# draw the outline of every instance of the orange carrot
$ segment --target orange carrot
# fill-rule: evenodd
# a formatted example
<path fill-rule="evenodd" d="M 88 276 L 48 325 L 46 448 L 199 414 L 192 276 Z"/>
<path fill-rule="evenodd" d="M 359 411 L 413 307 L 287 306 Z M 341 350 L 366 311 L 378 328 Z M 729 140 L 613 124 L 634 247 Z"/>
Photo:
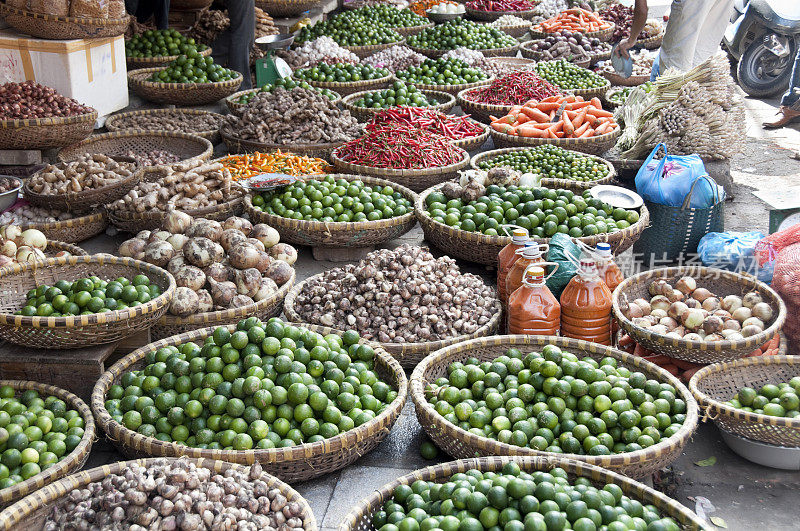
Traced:
<path fill-rule="evenodd" d="M 573 137 L 580 137 L 584 132 L 588 130 L 590 126 L 589 122 L 585 122 L 577 128 L 576 127 Z M 573 121 L 573 125 L 574 127 L 574 123 Z"/>
<path fill-rule="evenodd" d="M 601 101 L 597 97 L 593 97 L 590 101 L 590 104 L 594 107 L 598 109 L 601 109 L 602 107 Z"/>
<path fill-rule="evenodd" d="M 541 137 L 545 135 L 545 130 L 535 127 L 530 123 L 526 123 L 518 128 L 517 131 L 521 137 L 529 137 L 527 138 L 536 137 Z"/>
<path fill-rule="evenodd" d="M 570 137 L 574 134 L 575 129 L 573 125 L 572 124 L 571 120 L 563 118 L 562 119 L 562 129 L 565 135 L 565 136 Z"/>
<path fill-rule="evenodd" d="M 499 132 L 508 134 L 515 135 L 516 133 L 515 127 L 508 123 L 499 122 L 495 122 L 490 125 L 493 129 Z"/>
<path fill-rule="evenodd" d="M 588 138 L 594 136 L 595 132 L 595 130 L 590 127 L 580 134 L 579 138 Z"/>
<path fill-rule="evenodd" d="M 586 116 L 587 109 L 585 108 L 577 112 L 575 117 L 573 118 L 572 123 L 573 127 L 578 128 L 583 124 Z"/>
<path fill-rule="evenodd" d="M 535 106 L 541 111 L 552 111 L 556 110 L 560 107 L 560 103 L 556 101 L 557 102 L 549 102 L 544 101 L 540 102 Z"/>
<path fill-rule="evenodd" d="M 607 111 L 600 108 L 593 107 L 589 107 L 587 111 L 587 115 L 588 114 L 595 117 L 613 117 L 613 113 Z"/>
<path fill-rule="evenodd" d="M 545 122 L 550 120 L 549 116 L 537 108 L 523 107 L 521 112 L 531 119 L 537 122 Z"/>

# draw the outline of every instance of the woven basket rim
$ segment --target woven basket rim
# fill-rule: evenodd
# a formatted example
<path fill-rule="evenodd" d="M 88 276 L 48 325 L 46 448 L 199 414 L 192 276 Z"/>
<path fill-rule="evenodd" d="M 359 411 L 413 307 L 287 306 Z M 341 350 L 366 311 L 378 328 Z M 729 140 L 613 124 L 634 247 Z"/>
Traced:
<path fill-rule="evenodd" d="M 254 149 L 265 152 L 269 152 L 269 150 L 274 150 L 291 151 L 298 148 L 303 150 L 318 149 L 333 149 L 347 143 L 345 141 L 326 143 L 303 144 L 299 143 L 289 144 L 279 144 L 267 143 L 243 139 L 233 136 L 221 128 L 219 132 L 222 138 L 232 142 L 245 143 L 254 146 Z"/>
<path fill-rule="evenodd" d="M 78 246 L 74 244 L 60 241 L 56 240 L 47 239 L 47 246 L 44 251 L 46 252 L 53 249 L 60 251 L 66 251 L 74 256 L 87 256 L 88 254 L 85 250 Z"/>
<path fill-rule="evenodd" d="M 263 308 L 268 307 L 284 299 L 296 280 L 296 271 L 292 265 L 292 274 L 290 279 L 284 284 L 271 296 L 243 307 L 233 308 L 208 312 L 201 312 L 184 318 L 166 313 L 157 321 L 157 326 L 176 326 L 195 325 L 202 326 L 212 321 L 218 322 L 233 319 L 243 318 L 247 316 L 254 315 Z"/>
<path fill-rule="evenodd" d="M 470 88 L 478 87 L 491 82 L 495 79 L 495 75 L 491 75 L 486 79 L 470 83 L 465 83 L 453 85 L 431 85 L 408 81 L 398 78 L 396 74 L 393 77 L 393 81 L 399 81 L 413 86 L 420 90 L 425 90 L 442 92 L 446 92 L 450 91 L 457 92 Z"/>
<path fill-rule="evenodd" d="M 500 246 L 508 245 L 513 239 L 509 236 L 491 236 L 476 232 L 470 232 L 448 226 L 433 219 L 428 212 L 424 205 L 425 198 L 432 192 L 442 187 L 446 183 L 440 183 L 420 193 L 415 206 L 415 211 L 420 224 L 428 224 L 437 230 L 449 232 L 455 234 L 458 239 L 478 244 Z M 606 242 L 618 239 L 624 239 L 626 236 L 642 232 L 649 222 L 649 212 L 646 206 L 642 205 L 639 210 L 640 218 L 636 223 L 625 229 L 615 232 L 577 238 L 583 242 Z M 547 243 L 550 238 L 533 238 L 536 242 Z"/>
<path fill-rule="evenodd" d="M 519 42 L 518 42 L 512 46 L 504 46 L 493 48 L 474 49 L 473 51 L 484 53 L 490 52 L 495 53 L 512 52 L 519 49 Z M 426 53 L 445 53 L 454 49 L 421 48 L 407 44 L 406 46 L 413 51 L 425 55 Z"/>
<path fill-rule="evenodd" d="M 349 89 L 357 87 L 376 85 L 390 82 L 393 78 L 393 75 L 390 71 L 388 75 L 379 78 L 369 79 L 364 79 L 356 81 L 340 82 L 327 82 L 303 80 L 313 87 L 327 89 L 334 91 L 337 89 Z"/>
<path fill-rule="evenodd" d="M 247 103 L 240 103 L 233 101 L 248 93 L 260 91 L 260 88 L 252 88 L 250 89 L 240 90 L 224 98 L 226 105 L 231 113 L 236 114 L 242 112 L 236 109 L 240 106 L 243 108 L 246 107 Z M 334 91 L 336 98 L 330 100 L 335 103 L 342 101 L 342 96 Z"/>
<path fill-rule="evenodd" d="M 304 176 L 305 179 L 321 180 L 329 176 L 350 181 L 359 180 L 371 186 L 375 185 L 390 186 L 400 193 L 412 203 L 412 209 L 404 215 L 390 218 L 372 221 L 346 222 L 326 222 L 311 220 L 297 220 L 259 211 L 254 215 L 255 209 L 251 202 L 252 194 L 247 194 L 244 200 L 245 210 L 251 217 L 256 216 L 265 218 L 267 224 L 278 223 L 286 230 L 313 232 L 355 232 L 380 229 L 405 224 L 414 217 L 413 205 L 417 197 L 416 193 L 404 186 L 385 179 L 366 175 L 330 173 L 326 174 L 312 174 Z M 293 227 L 287 227 L 290 223 Z"/>
<path fill-rule="evenodd" d="M 730 361 L 715 363 L 702 368 L 691 378 L 688 385 L 700 408 L 706 415 L 717 414 L 757 424 L 768 424 L 774 426 L 786 427 L 800 430 L 800 418 L 787 418 L 747 412 L 729 405 L 705 393 L 699 389 L 700 382 L 706 377 L 724 374 L 728 369 L 760 365 L 770 366 L 775 365 L 795 365 L 800 366 L 800 356 L 781 355 L 773 356 L 760 356 L 744 358 Z"/>
<path fill-rule="evenodd" d="M 619 86 L 623 87 L 632 86 L 638 86 L 645 83 L 651 79 L 649 75 L 632 76 L 625 78 L 614 72 L 609 72 L 604 70 L 600 72 L 600 75 L 607 79 L 612 86 Z"/>
<path fill-rule="evenodd" d="M 410 177 L 432 175 L 456 171 L 466 166 L 469 162 L 470 157 L 469 152 L 461 148 L 455 147 L 462 151 L 462 157 L 460 161 L 446 166 L 441 166 L 429 167 L 422 169 L 398 169 L 380 168 L 346 162 L 339 158 L 337 153 L 338 149 L 334 150 L 331 157 L 335 167 L 339 166 L 346 169 L 355 169 L 360 170 L 365 174 L 379 177 L 382 176 L 399 176 Z"/>
<path fill-rule="evenodd" d="M 56 16 L 48 14 L 34 12 L 9 6 L 6 4 L 0 4 L 0 13 L 4 12 L 34 18 L 38 18 L 47 21 L 52 21 L 73 23 L 86 25 L 103 26 L 125 24 L 129 23 L 130 17 L 128 14 L 121 18 L 100 18 L 84 17 Z"/>
<path fill-rule="evenodd" d="M 126 60 L 127 64 L 152 64 L 159 65 L 171 62 L 177 59 L 179 55 L 160 56 L 142 57 L 131 57 L 126 54 Z M 205 45 L 206 48 L 202 50 L 198 50 L 199 55 L 203 57 L 210 56 L 212 51 L 211 46 Z"/>
<path fill-rule="evenodd" d="M 697 401 L 687 387 L 669 372 L 644 359 L 613 348 L 585 341 L 563 337 L 546 336 L 506 335 L 473 339 L 445 347 L 431 354 L 418 364 L 411 376 L 409 385 L 411 398 L 416 408 L 425 410 L 430 416 L 446 426 L 472 445 L 479 445 L 495 455 L 558 455 L 604 467 L 622 460 L 626 466 L 642 462 L 650 458 L 662 455 L 683 445 L 690 438 L 699 421 Z M 453 352 L 467 351 L 474 346 L 493 345 L 526 346 L 531 339 L 543 339 L 568 351 L 572 348 L 578 348 L 586 352 L 591 347 L 609 356 L 642 369 L 651 375 L 656 374 L 662 382 L 667 382 L 675 388 L 686 403 L 686 417 L 680 429 L 672 437 L 663 438 L 653 446 L 632 452 L 597 456 L 574 454 L 555 454 L 500 442 L 490 438 L 476 435 L 453 424 L 437 413 L 424 396 L 425 388 L 422 378 L 427 368 Z"/>
<path fill-rule="evenodd" d="M 0 527 L 7 529 L 20 524 L 20 521 L 37 509 L 64 497 L 72 490 L 100 480 L 110 474 L 123 472 L 135 463 L 146 467 L 157 460 L 176 460 L 183 459 L 193 462 L 199 467 L 208 468 L 217 472 L 232 468 L 248 468 L 244 465 L 206 458 L 172 457 L 151 457 L 147 458 L 119 461 L 86 470 L 77 471 L 50 484 L 30 495 L 30 499 L 26 498 L 17 502 L 0 513 Z M 308 531 L 315 531 L 319 528 L 315 517 L 307 500 L 288 484 L 267 472 L 263 472 L 259 479 L 266 482 L 269 488 L 278 488 L 292 502 L 298 503 L 301 507 L 303 514 L 303 528 Z"/>
<path fill-rule="evenodd" d="M 563 147 L 563 145 L 588 145 L 605 142 L 614 139 L 622 134 L 622 128 L 618 123 L 615 129 L 602 135 L 585 138 L 549 138 L 551 139 L 523 137 L 500 132 L 492 129 L 491 134 L 493 138 L 497 137 L 508 142 L 513 142 L 519 144 L 533 146 L 543 144 L 553 144 Z M 568 143 L 565 141 L 572 141 Z"/>
<path fill-rule="evenodd" d="M 417 480 L 434 481 L 450 477 L 457 473 L 474 469 L 486 472 L 499 470 L 507 463 L 517 463 L 523 471 L 548 470 L 558 467 L 565 469 L 568 473 L 589 479 L 594 483 L 602 481 L 619 485 L 625 494 L 632 497 L 641 503 L 653 502 L 663 515 L 674 517 L 681 522 L 689 522 L 694 526 L 690 529 L 706 529 L 708 524 L 688 508 L 665 494 L 620 473 L 581 461 L 559 456 L 559 453 L 533 456 L 492 456 L 451 461 L 415 470 L 387 483 L 362 500 L 346 514 L 337 531 L 351 531 L 357 528 L 358 519 L 371 516 L 392 494 L 395 488 L 400 485 L 410 485 Z"/>
<path fill-rule="evenodd" d="M 502 31 L 511 30 L 521 28 L 529 28 L 532 26 L 532 22 L 530 20 L 526 20 L 526 22 L 522 23 L 513 24 L 498 26 L 489 26 L 495 29 Z M 488 21 L 483 24 L 488 25 L 494 21 Z M 513 16 L 519 16 L 514 14 Z M 515 11 L 511 13 L 516 13 Z"/>
<path fill-rule="evenodd" d="M 405 42 L 405 38 L 399 33 L 395 32 L 401 37 L 400 40 L 387 43 L 383 43 L 371 45 L 351 46 L 343 46 L 341 47 L 357 55 L 359 52 L 362 53 L 376 52 L 397 45 L 401 45 Z"/>
<path fill-rule="evenodd" d="M 142 116 L 168 114 L 205 115 L 215 116 L 221 118 L 225 118 L 222 114 L 215 112 L 200 109 L 186 108 L 176 108 L 172 109 L 166 108 L 158 109 L 147 109 L 123 112 L 111 115 L 106 119 L 105 126 L 109 132 L 124 131 L 134 131 L 147 133 L 151 132 L 168 133 L 172 131 L 168 131 L 155 129 L 134 129 L 122 127 L 115 125 L 116 121 L 132 116 Z M 187 133 L 185 133 L 197 136 L 212 134 L 217 133 L 220 129 L 212 129 Z"/>
<path fill-rule="evenodd" d="M 481 85 L 467 88 L 459 92 L 456 97 L 459 106 L 476 109 L 486 112 L 497 113 L 506 113 L 516 104 L 490 104 L 474 101 L 469 99 L 468 95 L 477 89 L 487 87 L 488 84 Z M 466 113 L 468 109 L 464 109 Z"/>
<path fill-rule="evenodd" d="M 645 46 L 649 44 L 654 44 L 661 41 L 663 39 L 666 29 L 662 23 L 660 30 L 658 34 L 647 38 L 641 39 L 637 39 L 635 45 L 641 45 Z"/>
<path fill-rule="evenodd" d="M 152 67 L 132 70 L 127 73 L 128 83 L 132 88 L 141 87 L 178 91 L 182 91 L 201 90 L 206 88 L 219 87 L 238 87 L 243 81 L 242 73 L 238 73 L 237 77 L 231 80 L 201 83 L 177 83 L 155 82 L 149 81 L 144 78 L 148 75 L 165 69 L 167 67 Z"/>
<path fill-rule="evenodd" d="M 111 221 L 116 220 L 124 222 L 148 221 L 161 219 L 168 211 L 164 211 L 155 209 L 141 213 L 135 213 L 125 210 L 118 211 L 107 209 L 107 213 Z M 243 195 L 232 199 L 223 203 L 218 203 L 217 205 L 194 210 L 181 210 L 194 217 L 203 217 L 213 213 L 224 208 L 229 208 L 234 209 L 236 205 L 243 200 Z"/>
<path fill-rule="evenodd" d="M 18 223 L 19 226 L 24 229 L 29 228 L 40 230 L 45 229 L 57 230 L 58 229 L 70 228 L 75 225 L 79 225 L 97 222 L 102 220 L 106 215 L 104 211 L 102 212 L 90 213 L 65 220 L 50 222 L 38 222 Z"/>
<path fill-rule="evenodd" d="M 752 277 L 716 268 L 701 266 L 681 266 L 675 267 L 657 268 L 628 277 L 614 289 L 612 300 L 612 306 L 614 314 L 621 326 L 632 335 L 634 339 L 642 337 L 652 341 L 668 340 L 671 345 L 687 350 L 709 351 L 713 352 L 748 348 L 752 350 L 762 345 L 779 332 L 786 318 L 787 308 L 781 297 L 768 285 Z M 756 335 L 733 341 L 727 340 L 711 342 L 687 340 L 682 338 L 667 338 L 663 335 L 657 334 L 636 325 L 624 315 L 620 308 L 620 303 L 625 291 L 635 284 L 641 284 L 649 280 L 654 280 L 658 278 L 671 278 L 677 276 L 690 276 L 694 278 L 708 276 L 722 277 L 741 284 L 753 283 L 750 289 L 768 293 L 778 304 L 777 312 L 771 325 Z"/>
<path fill-rule="evenodd" d="M 29 272 L 35 273 L 36 269 L 57 266 L 73 266 L 78 264 L 117 265 L 123 265 L 133 268 L 137 268 L 140 272 L 167 280 L 167 288 L 158 296 L 145 303 L 138 306 L 96 314 L 96 325 L 116 323 L 133 318 L 138 318 L 155 312 L 169 305 L 176 288 L 175 278 L 163 269 L 143 261 L 120 257 L 102 253 L 88 256 L 71 256 L 56 258 L 49 258 L 45 261 L 41 261 L 27 264 L 13 264 L 0 268 L 0 279 L 9 275 L 23 274 Z M 0 311 L 0 324 L 17 327 L 52 328 L 78 328 L 86 325 L 82 322 L 83 315 L 58 317 L 24 316 Z"/>
<path fill-rule="evenodd" d="M 540 182 L 545 182 L 551 186 L 560 186 L 564 187 L 572 185 L 586 188 L 607 182 L 611 182 L 617 174 L 616 170 L 611 162 L 599 156 L 595 155 L 562 148 L 570 153 L 574 156 L 591 158 L 601 162 L 607 167 L 609 171 L 605 177 L 592 181 L 575 181 L 567 179 L 562 179 L 543 177 Z M 469 167 L 478 170 L 478 163 L 486 159 L 491 159 L 504 154 L 531 149 L 537 146 L 526 146 L 524 147 L 502 148 L 483 152 L 471 158 Z"/>
<path fill-rule="evenodd" d="M 531 17 L 535 15 L 535 9 L 528 10 L 512 11 L 489 11 L 467 7 L 465 7 L 466 14 L 471 15 L 478 14 L 495 15 L 499 18 L 504 15 L 511 15 L 521 17 L 527 16 L 531 16 Z"/>
<path fill-rule="evenodd" d="M 157 447 L 169 448 L 178 455 L 186 455 L 190 457 L 202 457 L 211 451 L 158 440 L 153 437 L 146 437 L 129 429 L 112 418 L 104 406 L 106 390 L 116 381 L 115 373 L 119 373 L 120 378 L 126 370 L 145 356 L 149 352 L 165 346 L 203 339 L 212 333 L 218 326 L 211 326 L 172 336 L 150 343 L 125 356 L 105 371 L 94 386 L 91 398 L 91 406 L 98 424 L 108 436 L 119 439 L 120 434 L 133 441 L 134 447 L 145 441 L 150 441 Z M 245 455 L 254 462 L 265 456 L 275 457 L 277 462 L 289 460 L 292 450 L 302 450 L 303 458 L 308 459 L 312 457 L 329 453 L 324 447 L 332 441 L 359 441 L 373 436 L 380 432 L 382 425 L 394 416 L 395 421 L 405 404 L 408 394 L 408 381 L 404 372 L 398 361 L 387 352 L 377 343 L 360 340 L 373 347 L 376 355 L 397 380 L 397 397 L 380 413 L 368 422 L 329 439 L 312 443 L 305 443 L 288 448 L 238 450 L 212 450 L 218 460 L 239 455 Z M 286 322 L 286 324 L 305 327 L 318 332 L 343 334 L 340 330 L 300 323 Z M 236 324 L 225 326 L 231 331 L 236 330 Z"/>
<path fill-rule="evenodd" d="M 592 38 L 597 38 L 602 41 L 606 41 L 612 36 L 616 26 L 615 22 L 603 21 L 612 25 L 610 27 L 595 31 L 587 32 L 579 31 L 587 37 Z M 531 28 L 531 34 L 534 39 L 541 38 L 540 36 L 546 36 L 553 33 L 538 30 L 539 24 L 537 24 Z"/>
<path fill-rule="evenodd" d="M 47 126 L 54 126 L 69 125 L 87 122 L 93 122 L 97 120 L 98 114 L 97 110 L 92 110 L 91 112 L 67 117 L 34 118 L 28 119 L 4 119 L 0 120 L 0 129 L 12 129 L 28 127 Z"/>
<path fill-rule="evenodd" d="M 112 132 L 104 133 L 93 135 L 77 143 L 59 150 L 57 157 L 59 161 L 64 161 L 75 160 L 64 158 L 62 154 L 65 149 L 75 149 L 80 147 L 89 146 L 96 143 L 111 139 L 141 137 L 150 136 L 162 138 L 173 138 L 189 140 L 193 141 L 199 144 L 204 148 L 201 153 L 192 157 L 186 159 L 182 159 L 178 163 L 197 158 L 205 160 L 210 157 L 213 151 L 213 144 L 207 139 L 195 134 L 172 132 L 128 130 L 121 130 Z"/>
<path fill-rule="evenodd" d="M 470 334 L 464 334 L 450 338 L 434 341 L 422 342 L 388 343 L 375 342 L 389 352 L 402 352 L 402 357 L 419 351 L 426 352 L 431 352 L 435 349 L 441 348 L 468 340 L 471 338 L 480 337 L 490 330 L 497 324 L 501 317 L 502 311 L 502 305 L 498 297 L 494 308 L 495 311 L 489 321 Z M 294 300 L 307 284 L 311 280 L 321 277 L 324 273 L 318 273 L 307 278 L 296 285 L 292 289 L 285 299 L 284 307 L 284 311 L 287 318 L 295 321 L 302 318 L 294 309 Z M 314 326 L 319 326 L 312 323 L 308 323 Z"/>
<path fill-rule="evenodd" d="M 536 59 L 534 59 L 525 55 L 526 54 L 533 56 L 538 53 L 542 53 L 530 49 L 531 46 L 536 43 L 545 39 L 546 37 L 540 38 L 535 38 L 529 41 L 524 42 L 520 44 L 520 51 L 523 55 L 524 58 L 528 58 L 533 61 L 540 62 Z M 579 65 L 588 64 L 592 61 L 592 55 L 587 52 L 587 56 L 585 60 L 581 61 L 569 60 L 569 62 Z"/>
<path fill-rule="evenodd" d="M 96 431 L 94 419 L 90 408 L 83 400 L 71 392 L 56 386 L 28 380 L 0 380 L 0 386 L 10 385 L 17 391 L 33 389 L 51 396 L 55 396 L 67 402 L 69 407 L 78 411 L 84 421 L 84 434 L 76 447 L 60 461 L 32 477 L 5 489 L 0 489 L 0 504 L 7 504 L 15 501 L 29 494 L 70 473 L 71 467 L 75 467 L 88 454 L 94 440 Z"/>
<path fill-rule="evenodd" d="M 376 109 L 368 107 L 361 107 L 353 105 L 352 102 L 361 97 L 369 93 L 380 91 L 384 89 L 373 89 L 352 93 L 342 98 L 341 102 L 345 109 L 357 112 L 364 112 L 374 114 L 388 109 L 385 108 Z M 455 106 L 456 99 L 453 95 L 446 92 L 430 90 L 420 90 L 425 96 L 434 98 L 437 102 L 435 106 L 423 107 L 427 109 L 441 110 L 439 109 L 449 106 Z"/>
<path fill-rule="evenodd" d="M 422 24 L 418 24 L 407 26 L 399 26 L 388 28 L 390 29 L 402 35 L 403 35 L 402 31 L 407 31 L 411 30 L 415 31 L 419 31 L 433 27 L 436 23 L 429 21 Z"/>

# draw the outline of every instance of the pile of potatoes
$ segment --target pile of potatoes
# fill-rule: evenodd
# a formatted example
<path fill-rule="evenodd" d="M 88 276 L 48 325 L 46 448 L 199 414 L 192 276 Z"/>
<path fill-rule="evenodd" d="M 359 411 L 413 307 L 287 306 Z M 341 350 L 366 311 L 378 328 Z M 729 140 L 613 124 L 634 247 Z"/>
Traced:
<path fill-rule="evenodd" d="M 222 222 L 201 218 L 195 219 L 183 212 L 172 210 L 166 215 L 162 230 L 142 231 L 133 238 L 122 243 L 119 248 L 119 255 L 139 259 L 166 269 L 175 277 L 177 288 L 169 310 L 169 314 L 185 317 L 200 313 L 248 306 L 272 296 L 280 287 L 291 280 L 297 253 L 292 246 L 279 242 L 279 233 L 267 224 L 252 224 L 244 218 L 232 217 Z"/>

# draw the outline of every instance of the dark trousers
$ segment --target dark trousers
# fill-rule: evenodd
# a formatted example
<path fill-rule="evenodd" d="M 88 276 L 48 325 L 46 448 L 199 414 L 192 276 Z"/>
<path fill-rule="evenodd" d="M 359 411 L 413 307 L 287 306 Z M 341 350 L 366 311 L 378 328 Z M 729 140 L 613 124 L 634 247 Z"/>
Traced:
<path fill-rule="evenodd" d="M 151 16 L 154 16 L 157 29 L 162 30 L 169 29 L 168 16 L 170 5 L 170 0 L 125 0 L 125 3 L 127 12 L 135 16 L 140 23 L 143 23 L 150 19 Z"/>
<path fill-rule="evenodd" d="M 800 45 L 799 43 L 796 57 L 794 63 L 789 85 L 789 90 L 783 95 L 781 103 L 782 106 L 796 107 L 800 99 Z"/>
<path fill-rule="evenodd" d="M 255 17 L 254 12 L 254 0 L 227 0 L 226 5 L 231 23 L 229 29 L 219 35 L 212 45 L 212 55 L 215 61 L 241 73 L 244 78 L 239 90 L 252 88 L 250 69 L 250 52 L 254 42 Z"/>

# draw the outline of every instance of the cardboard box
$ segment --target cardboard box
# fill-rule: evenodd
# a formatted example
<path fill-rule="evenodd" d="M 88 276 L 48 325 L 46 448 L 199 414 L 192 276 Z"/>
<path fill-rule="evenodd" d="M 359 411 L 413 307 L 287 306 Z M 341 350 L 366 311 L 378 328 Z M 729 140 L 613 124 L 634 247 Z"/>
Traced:
<path fill-rule="evenodd" d="M 60 93 L 96 109 L 101 117 L 126 107 L 129 103 L 124 42 L 123 36 L 95 39 L 55 40 L 36 39 L 16 32 L 10 29 L 0 30 L 0 83 L 32 80 L 55 89 Z"/>

